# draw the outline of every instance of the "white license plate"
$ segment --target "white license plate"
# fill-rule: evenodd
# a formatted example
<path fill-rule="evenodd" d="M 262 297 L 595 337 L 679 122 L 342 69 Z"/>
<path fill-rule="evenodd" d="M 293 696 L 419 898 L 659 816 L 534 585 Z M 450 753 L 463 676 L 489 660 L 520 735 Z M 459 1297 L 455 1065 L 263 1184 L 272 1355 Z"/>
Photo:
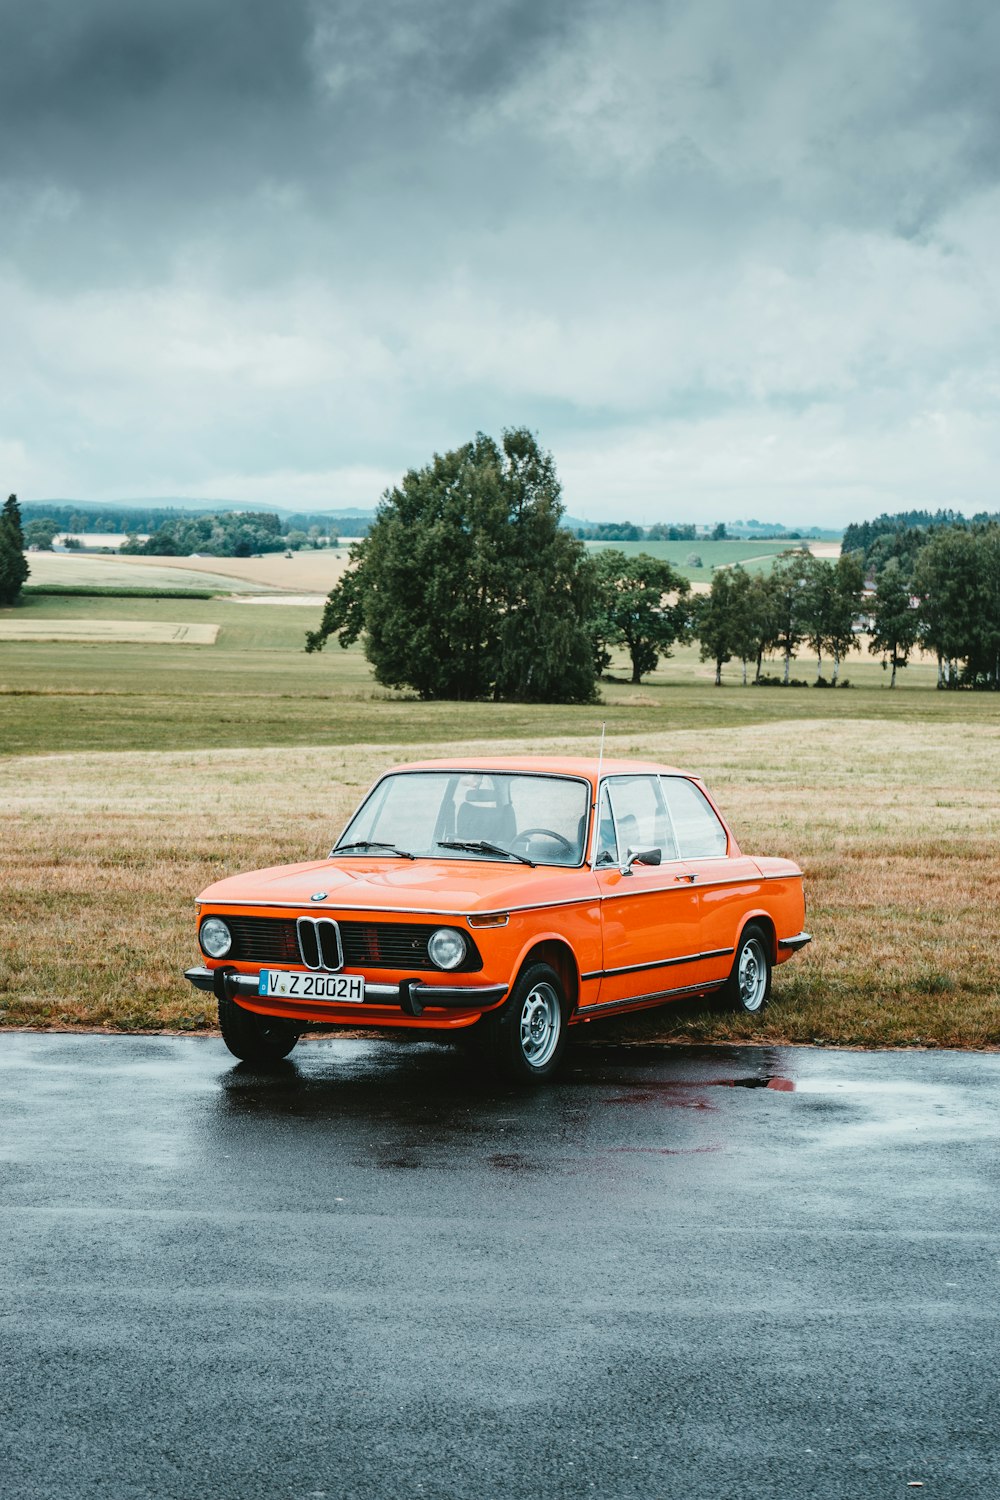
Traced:
<path fill-rule="evenodd" d="M 365 982 L 363 976 L 338 974 L 308 973 L 267 969 L 260 971 L 258 993 L 262 997 L 280 997 L 343 1003 L 363 1003 L 365 999 Z"/>

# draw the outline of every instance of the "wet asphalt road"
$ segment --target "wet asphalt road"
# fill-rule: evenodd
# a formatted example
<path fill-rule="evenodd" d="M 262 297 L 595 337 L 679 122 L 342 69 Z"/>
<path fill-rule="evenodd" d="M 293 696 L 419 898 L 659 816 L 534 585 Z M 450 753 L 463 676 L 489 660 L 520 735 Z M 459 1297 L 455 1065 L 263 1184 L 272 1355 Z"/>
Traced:
<path fill-rule="evenodd" d="M 952 1054 L 860 1054 L 738 1048 L 657 1052 L 577 1046 L 559 1083 L 531 1095 L 484 1089 L 457 1054 L 433 1047 L 319 1040 L 301 1045 L 283 1071 L 269 1078 L 235 1066 L 218 1041 L 5 1035 L 0 1040 L 0 1491 L 5 1499 L 159 1497 L 180 1500 L 320 1500 L 324 1497 L 676 1497 L 691 1500 L 818 1496 L 833 1500 L 915 1494 L 964 1500 L 997 1495 L 1000 1057 Z"/>

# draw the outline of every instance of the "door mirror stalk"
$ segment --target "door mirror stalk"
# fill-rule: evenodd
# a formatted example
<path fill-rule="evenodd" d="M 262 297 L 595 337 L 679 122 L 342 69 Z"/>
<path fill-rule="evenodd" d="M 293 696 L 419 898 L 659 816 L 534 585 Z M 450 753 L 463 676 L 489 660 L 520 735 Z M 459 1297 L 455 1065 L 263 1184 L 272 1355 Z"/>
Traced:
<path fill-rule="evenodd" d="M 633 864 L 658 865 L 662 862 L 662 850 L 656 849 L 628 851 L 624 862 L 620 867 L 620 874 L 624 877 L 632 874 L 632 868 Z"/>

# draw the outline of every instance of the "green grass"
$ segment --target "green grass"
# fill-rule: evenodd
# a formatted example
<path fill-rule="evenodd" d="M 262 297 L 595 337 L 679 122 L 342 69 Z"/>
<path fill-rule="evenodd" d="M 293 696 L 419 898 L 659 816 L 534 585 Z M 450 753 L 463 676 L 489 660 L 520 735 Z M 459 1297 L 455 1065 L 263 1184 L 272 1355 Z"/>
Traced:
<path fill-rule="evenodd" d="M 359 648 L 345 652 L 333 642 L 321 654 L 307 656 L 302 649 L 305 631 L 317 622 L 319 610 L 280 604 L 242 604 L 222 599 L 161 599 L 32 595 L 17 610 L 30 620 L 87 618 L 203 622 L 221 627 L 215 646 L 7 643 L 0 646 L 0 753 L 22 754 L 64 750 L 157 750 L 267 746 L 426 743 L 472 738 L 523 739 L 561 735 L 593 736 L 603 720 L 612 734 L 655 732 L 827 719 L 836 721 L 870 719 L 991 724 L 1000 719 L 1000 695 L 947 694 L 934 691 L 935 673 L 930 665 L 907 668 L 892 691 L 877 661 L 852 657 L 843 670 L 856 686 L 835 691 L 741 687 L 739 668 L 727 667 L 722 688 L 716 690 L 694 647 L 682 650 L 636 688 L 629 684 L 623 660 L 616 664 L 614 681 L 602 683 L 600 706 L 423 703 L 380 688 Z M 795 673 L 814 677 L 816 663 L 800 659 Z"/>
<path fill-rule="evenodd" d="M 742 687 L 731 665 L 719 690 L 693 647 L 679 652 L 636 688 L 619 662 L 598 706 L 424 703 L 380 689 L 359 649 L 305 656 L 302 643 L 319 610 L 283 604 L 247 605 L 226 599 L 31 594 L 16 611 L 33 622 L 94 618 L 216 624 L 220 633 L 214 646 L 15 643 L 0 644 L 0 802 L 5 808 L 5 859 L 0 865 L 0 1024 L 202 1028 L 212 1024 L 211 1006 L 177 977 L 194 958 L 191 897 L 217 875 L 322 852 L 370 776 L 398 759 L 477 745 L 520 753 L 548 747 L 576 754 L 595 751 L 600 723 L 607 722 L 609 753 L 652 758 L 705 773 L 750 851 L 790 855 L 804 864 L 815 946 L 780 970 L 774 1007 L 763 1022 L 718 1015 L 705 1006 L 672 1007 L 584 1034 L 659 1039 L 818 1041 L 847 1045 L 989 1046 L 1000 1042 L 999 694 L 937 693 L 933 666 L 913 665 L 893 691 L 876 661 L 854 657 L 843 668 L 855 686 L 839 691 Z M 812 678 L 816 663 L 802 657 L 795 675 Z"/>

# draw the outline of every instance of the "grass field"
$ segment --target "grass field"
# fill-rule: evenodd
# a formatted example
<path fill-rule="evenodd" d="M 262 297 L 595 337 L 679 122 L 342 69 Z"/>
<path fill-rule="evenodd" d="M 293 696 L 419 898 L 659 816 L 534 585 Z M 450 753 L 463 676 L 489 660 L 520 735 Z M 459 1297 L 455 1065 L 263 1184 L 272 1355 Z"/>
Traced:
<path fill-rule="evenodd" d="M 30 555 L 31 583 L 82 582 L 120 583 L 131 585 L 148 585 L 154 580 L 176 589 L 179 579 L 195 589 L 210 586 L 220 593 L 277 589 L 291 592 L 328 593 L 348 564 L 347 547 L 329 549 L 305 550 L 286 557 L 282 551 L 252 558 L 123 556 L 89 555 L 74 553 L 36 553 Z"/>
<path fill-rule="evenodd" d="M 174 590 L 185 587 L 201 590 L 208 588 L 223 594 L 250 588 L 252 584 L 240 582 L 221 567 L 226 559 L 212 559 L 212 568 L 197 566 L 188 559 L 137 558 L 73 553 L 39 553 L 29 554 L 29 587 L 40 585 L 151 587 L 158 584 Z"/>
<path fill-rule="evenodd" d="M 587 545 L 592 549 L 615 548 L 630 556 L 643 552 L 668 561 L 694 584 L 709 587 L 713 570 L 741 564 L 748 572 L 766 572 L 782 551 L 802 544 L 783 540 L 729 540 L 717 541 L 698 539 L 686 541 L 591 542 Z M 824 556 L 839 555 L 839 544 L 811 543 L 811 549 Z M 689 567 L 687 558 L 696 553 L 702 560 L 702 567 Z"/>
<path fill-rule="evenodd" d="M 359 650 L 303 654 L 303 631 L 315 622 L 310 610 L 280 603 L 253 609 L 227 598 L 172 600 L 34 596 L 0 618 L 54 628 L 89 621 L 165 625 L 177 619 L 218 629 L 216 645 L 0 642 L 0 798 L 7 814 L 0 888 L 0 1020 L 9 1025 L 200 1028 L 213 1017 L 178 975 L 194 958 L 192 897 L 219 874 L 324 853 L 353 801 L 378 769 L 406 755 L 443 753 L 478 742 L 495 750 L 594 750 L 601 720 L 608 724 L 609 748 L 699 769 L 711 781 L 749 851 L 789 854 L 805 866 L 813 947 L 778 972 L 776 1003 L 761 1026 L 690 1005 L 601 1025 L 601 1035 L 707 1039 L 751 1035 L 763 1040 L 982 1046 L 1000 1044 L 1000 788 L 1000 697 L 935 693 L 931 666 L 908 668 L 895 692 L 871 659 L 845 667 L 855 686 L 844 691 L 743 689 L 733 668 L 717 690 L 693 649 L 680 653 L 637 689 L 624 681 L 603 684 L 600 707 L 420 703 L 378 688 Z M 797 675 L 812 676 L 816 664 L 802 661 Z"/>

